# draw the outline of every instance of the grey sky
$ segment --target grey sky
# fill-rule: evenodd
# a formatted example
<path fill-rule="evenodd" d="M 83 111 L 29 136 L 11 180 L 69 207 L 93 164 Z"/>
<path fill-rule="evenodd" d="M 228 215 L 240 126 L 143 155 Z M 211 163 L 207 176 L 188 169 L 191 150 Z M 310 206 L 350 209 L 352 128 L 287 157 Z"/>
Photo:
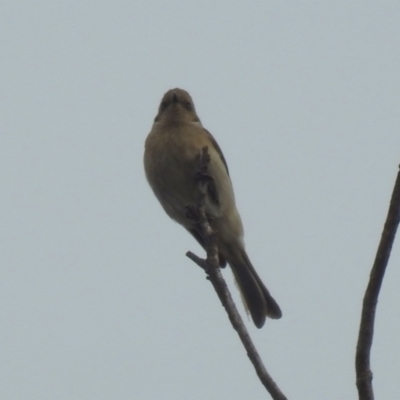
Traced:
<path fill-rule="evenodd" d="M 356 398 L 354 356 L 362 298 L 381 231 L 400 158 L 400 3 L 306 2 L 154 2 L 2 1 L 0 5 L 0 189 L 1 200 L 0 250 L 0 398 L 5 400 L 212 399 L 267 398 L 209 283 L 200 269 L 184 256 L 187 250 L 204 253 L 189 235 L 165 215 L 145 181 L 142 163 L 143 144 L 164 91 L 176 86 L 190 91 L 202 122 L 216 137 L 227 159 L 245 229 L 247 249 L 251 259 L 282 308 L 282 320 L 268 321 L 261 331 L 245 320 L 268 369 L 289 399 L 332 400 Z M 397 239 L 380 296 L 372 361 L 377 399 L 397 399 L 400 366 L 399 243 Z M 237 300 L 237 292 L 228 269 L 225 273 Z"/>

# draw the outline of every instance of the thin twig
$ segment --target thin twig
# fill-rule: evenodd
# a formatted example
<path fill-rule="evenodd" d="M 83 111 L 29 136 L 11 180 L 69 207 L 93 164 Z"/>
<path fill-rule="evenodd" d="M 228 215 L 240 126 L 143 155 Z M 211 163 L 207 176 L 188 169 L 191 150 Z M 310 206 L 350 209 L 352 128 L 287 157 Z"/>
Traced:
<path fill-rule="evenodd" d="M 374 323 L 378 298 L 385 272 L 400 219 L 400 172 L 399 170 L 394 187 L 386 220 L 372 269 L 370 275 L 370 279 L 364 297 L 356 354 L 355 367 L 356 365 L 356 383 L 359 395 L 359 400 L 373 400 L 374 396 L 372 384 L 372 372 L 370 366 L 370 355 L 373 338 L 374 328 Z"/>
<path fill-rule="evenodd" d="M 211 227 L 206 215 L 205 208 L 205 199 L 209 182 L 214 179 L 208 173 L 208 165 L 210 160 L 207 147 L 205 147 L 201 156 L 199 166 L 198 179 L 199 193 L 196 206 L 189 209 L 192 215 L 197 215 L 197 225 L 204 239 L 207 256 L 207 260 L 202 259 L 189 251 L 186 255 L 206 272 L 208 281 L 210 280 L 218 296 L 228 315 L 233 327 L 237 332 L 243 344 L 260 380 L 274 400 L 287 400 L 287 399 L 267 371 L 255 347 L 239 313 L 234 303 L 226 283 L 223 278 L 219 267 L 218 250 L 215 233 Z"/>

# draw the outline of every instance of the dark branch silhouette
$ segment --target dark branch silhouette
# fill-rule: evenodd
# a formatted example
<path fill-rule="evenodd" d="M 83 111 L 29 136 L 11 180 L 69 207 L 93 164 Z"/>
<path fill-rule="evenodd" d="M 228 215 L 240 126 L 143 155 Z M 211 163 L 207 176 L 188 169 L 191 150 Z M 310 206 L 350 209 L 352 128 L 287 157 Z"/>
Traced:
<path fill-rule="evenodd" d="M 208 147 L 205 147 L 200 157 L 199 167 L 197 175 L 199 191 L 197 204 L 188 206 L 188 214 L 196 221 L 198 229 L 204 239 L 207 256 L 207 260 L 202 259 L 189 251 L 186 255 L 206 272 L 207 278 L 212 284 L 218 296 L 228 315 L 233 327 L 237 332 L 243 344 L 260 380 L 274 400 L 288 400 L 268 373 L 256 349 L 230 294 L 226 283 L 223 278 L 219 267 L 218 250 L 215 233 L 211 227 L 207 218 L 205 208 L 205 201 L 208 185 L 214 178 L 208 174 L 208 167 L 210 160 L 208 152 Z"/>
<path fill-rule="evenodd" d="M 356 369 L 356 382 L 360 400 L 373 400 L 374 396 L 372 384 L 372 372 L 370 366 L 370 353 L 373 339 L 374 327 L 374 323 L 379 293 L 392 248 L 400 218 L 400 172 L 398 172 L 390 203 L 388 214 L 385 223 L 375 259 L 370 275 L 370 279 L 364 296 L 360 327 L 356 353 L 356 359 L 355 363 Z"/>

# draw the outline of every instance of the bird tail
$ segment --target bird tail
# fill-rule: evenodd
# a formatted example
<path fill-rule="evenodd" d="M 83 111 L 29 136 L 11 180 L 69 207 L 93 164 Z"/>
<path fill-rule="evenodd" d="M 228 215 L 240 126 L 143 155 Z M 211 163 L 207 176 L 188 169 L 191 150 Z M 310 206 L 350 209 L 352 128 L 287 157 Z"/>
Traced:
<path fill-rule="evenodd" d="M 232 269 L 242 295 L 255 325 L 260 328 L 264 325 L 266 317 L 277 319 L 281 318 L 282 314 L 279 306 L 270 294 L 268 290 L 261 280 L 249 259 L 244 249 L 237 249 L 233 258 L 228 261 Z"/>

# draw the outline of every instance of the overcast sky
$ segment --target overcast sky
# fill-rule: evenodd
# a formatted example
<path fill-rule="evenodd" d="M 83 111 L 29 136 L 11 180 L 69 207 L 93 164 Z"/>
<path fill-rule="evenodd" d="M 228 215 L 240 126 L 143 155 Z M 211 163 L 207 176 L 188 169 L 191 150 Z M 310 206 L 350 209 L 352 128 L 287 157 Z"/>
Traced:
<path fill-rule="evenodd" d="M 382 229 L 400 157 L 400 3 L 215 1 L 0 1 L 0 349 L 0 398 L 5 400 L 268 399 L 205 274 L 184 255 L 189 250 L 205 255 L 190 235 L 165 215 L 145 180 L 142 160 L 144 143 L 164 92 L 176 86 L 190 91 L 203 124 L 217 138 L 227 160 L 245 230 L 248 255 L 283 310 L 283 318 L 257 330 L 243 312 L 229 269 L 223 271 L 268 370 L 290 400 L 347 400 L 356 398 L 354 359 L 362 299 Z M 372 358 L 376 398 L 397 399 L 400 368 L 400 242 L 396 240 L 379 301 Z"/>

